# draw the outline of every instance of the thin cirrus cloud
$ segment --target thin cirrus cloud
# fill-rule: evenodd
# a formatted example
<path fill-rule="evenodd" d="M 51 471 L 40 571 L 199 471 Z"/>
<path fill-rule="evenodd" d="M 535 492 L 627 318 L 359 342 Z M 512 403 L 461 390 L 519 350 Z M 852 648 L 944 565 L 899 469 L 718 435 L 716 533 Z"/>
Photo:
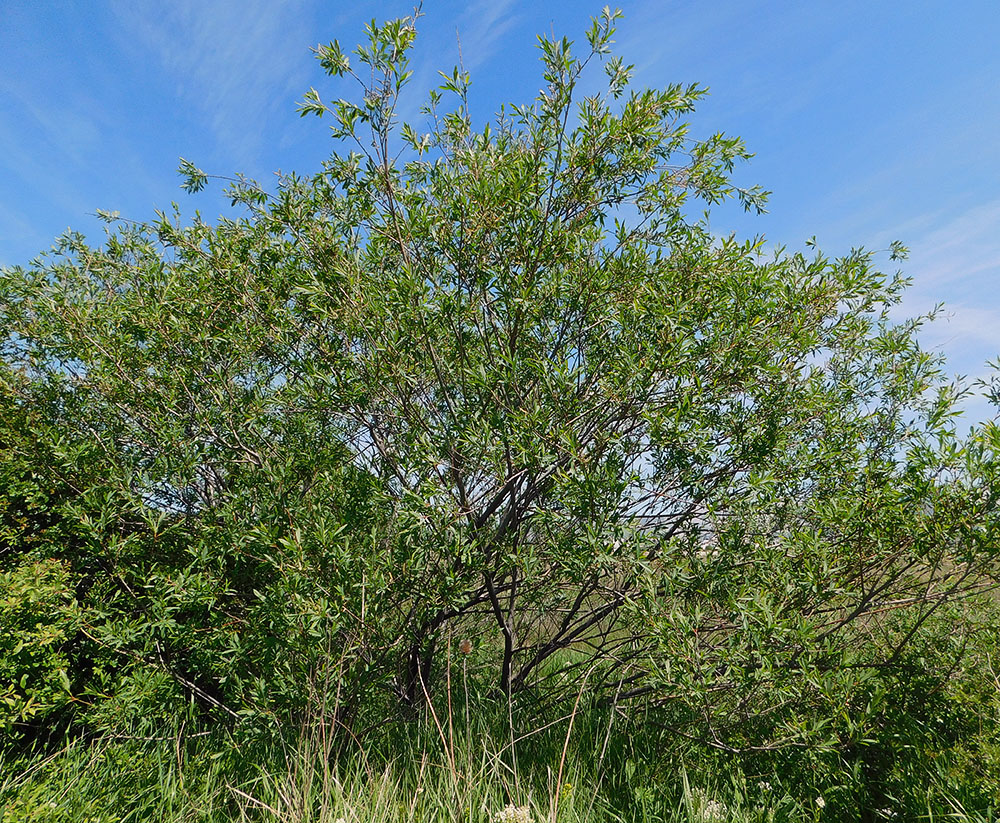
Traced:
<path fill-rule="evenodd" d="M 95 204 L 87 198 L 94 176 L 87 162 L 87 147 L 95 144 L 100 131 L 96 123 L 72 103 L 64 104 L 58 115 L 33 101 L 30 88 L 11 82 L 4 82 L 1 91 L 9 117 L 0 118 L 0 170 L 3 176 L 0 191 L 0 265 L 24 264 L 52 244 L 54 237 L 74 223 L 75 218 L 93 210 Z"/>
<path fill-rule="evenodd" d="M 471 4 L 459 22 L 458 31 L 462 46 L 462 59 L 466 70 L 473 70 L 492 59 L 508 31 L 516 23 L 517 17 L 512 13 L 516 6 L 514 0 L 480 0 Z"/>
<path fill-rule="evenodd" d="M 976 289 L 996 283 L 1000 270 L 1000 198 L 975 206 L 928 233 L 913 246 L 912 262 L 918 286 L 962 286 Z"/>
<path fill-rule="evenodd" d="M 498 58 L 498 51 L 520 19 L 516 0 L 478 0 L 467 5 L 460 13 L 453 14 L 438 5 L 428 7 L 417 24 L 418 42 L 413 54 L 413 78 L 396 111 L 401 121 L 420 124 L 420 108 L 426 103 L 427 91 L 438 86 L 443 82 L 438 72 L 448 73 L 460 64 L 472 77 L 473 85 L 480 85 L 480 73 L 488 67 L 499 67 L 504 61 Z M 442 25 L 442 20 L 454 19 L 454 25 Z M 351 33 L 360 36 L 360 30 Z"/>
<path fill-rule="evenodd" d="M 142 1 L 114 5 L 124 47 L 152 55 L 172 84 L 175 98 L 195 107 L 221 150 L 231 158 L 234 168 L 255 167 L 272 136 L 271 129 L 281 132 L 293 103 L 309 86 L 315 70 L 307 52 L 321 28 L 313 24 L 322 5 L 308 0 L 274 4 L 263 0 L 223 0 L 210 4 L 185 0 L 165 5 Z M 428 9 L 427 17 L 435 16 L 434 47 L 421 49 L 411 88 L 424 90 L 438 84 L 437 70 L 448 69 L 461 58 L 467 70 L 474 70 L 493 58 L 517 17 L 515 0 L 478 0 L 458 12 L 454 29 L 445 31 L 443 10 Z M 347 47 L 351 37 L 361 38 L 361 8 L 355 22 L 331 21 L 333 37 L 343 35 Z M 414 117 L 424 99 L 403 102 L 401 117 Z"/>
<path fill-rule="evenodd" d="M 153 55 L 174 83 L 176 97 L 197 107 L 221 148 L 232 157 L 237 166 L 253 165 L 265 142 L 267 127 L 283 114 L 290 98 L 300 92 L 309 63 L 302 55 L 311 37 L 307 2 L 270 3 L 265 0 L 224 0 L 208 4 L 192 0 L 176 0 L 168 5 L 147 1 L 115 4 L 115 12 L 123 34 L 134 48 Z"/>
<path fill-rule="evenodd" d="M 944 298 L 943 311 L 921 332 L 921 340 L 926 347 L 941 351 L 948 357 L 948 370 L 967 375 L 981 376 L 987 373 L 986 363 L 1000 356 L 1000 307 L 996 298 L 996 286 L 1000 277 L 1000 198 L 970 207 L 957 216 L 943 221 L 940 215 L 933 215 L 924 220 L 927 229 L 921 238 L 912 244 L 910 257 L 904 267 L 904 272 L 912 278 L 913 284 L 895 313 L 897 317 L 910 316 L 930 311 Z"/>

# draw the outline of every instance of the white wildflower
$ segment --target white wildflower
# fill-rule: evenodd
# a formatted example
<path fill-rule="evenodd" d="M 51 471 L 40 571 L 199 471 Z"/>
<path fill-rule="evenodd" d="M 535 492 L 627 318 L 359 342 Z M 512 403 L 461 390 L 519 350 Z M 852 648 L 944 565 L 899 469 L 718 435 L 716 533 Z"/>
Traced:
<path fill-rule="evenodd" d="M 709 797 L 705 791 L 700 789 L 695 789 L 692 793 L 695 802 L 695 806 L 698 816 L 698 820 L 702 823 L 724 823 L 728 819 L 729 809 L 723 802 Z"/>
<path fill-rule="evenodd" d="M 825 800 L 822 796 L 818 796 L 815 801 L 817 806 L 821 809 L 825 808 L 826 804 Z"/>
<path fill-rule="evenodd" d="M 496 813 L 493 819 L 493 823 L 531 823 L 531 819 L 530 810 L 526 807 L 518 807 L 513 805 L 509 805 L 497 813 Z"/>
<path fill-rule="evenodd" d="M 705 823 L 723 823 L 727 820 L 728 814 L 728 809 L 725 804 L 720 801 L 714 799 L 710 799 L 702 806 L 701 813 L 701 820 Z"/>

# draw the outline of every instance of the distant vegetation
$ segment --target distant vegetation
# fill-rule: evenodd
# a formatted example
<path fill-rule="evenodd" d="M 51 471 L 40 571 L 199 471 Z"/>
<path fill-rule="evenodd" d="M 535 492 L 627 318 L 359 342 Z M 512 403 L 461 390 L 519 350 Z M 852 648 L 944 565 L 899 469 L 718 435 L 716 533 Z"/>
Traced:
<path fill-rule="evenodd" d="M 1000 431 L 990 422 L 959 435 L 956 410 L 963 392 L 916 340 L 920 323 L 890 320 L 907 281 L 880 268 L 906 256 L 902 246 L 830 259 L 712 235 L 701 210 L 730 198 L 761 211 L 766 193 L 734 186 L 729 173 L 749 154 L 737 137 L 691 138 L 685 120 L 704 91 L 696 87 L 633 90 L 628 64 L 610 54 L 616 12 L 596 18 L 580 58 L 567 40 L 540 40 L 544 90 L 528 105 L 507 105 L 489 126 L 470 121 L 467 74 L 456 68 L 431 95 L 418 129 L 395 116 L 415 35 L 414 18 L 369 26 L 367 42 L 349 55 L 335 42 L 316 51 L 328 74 L 361 84 L 355 102 L 307 93 L 300 112 L 331 122 L 336 149 L 315 175 L 283 177 L 274 192 L 239 176 L 227 188 L 240 216 L 185 224 L 175 212 L 138 224 L 110 215 L 103 246 L 70 233 L 34 264 L 0 272 L 0 801 L 5 821 L 553 821 L 989 819 L 1000 800 L 996 580 Z M 210 177 L 183 160 L 184 187 L 197 192 Z"/>

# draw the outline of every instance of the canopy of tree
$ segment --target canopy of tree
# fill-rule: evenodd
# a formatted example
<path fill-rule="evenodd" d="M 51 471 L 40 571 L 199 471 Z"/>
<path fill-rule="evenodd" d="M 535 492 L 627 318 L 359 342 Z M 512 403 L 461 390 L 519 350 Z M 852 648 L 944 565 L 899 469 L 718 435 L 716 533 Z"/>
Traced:
<path fill-rule="evenodd" d="M 566 40 L 541 40 L 545 90 L 530 104 L 505 106 L 491 125 L 472 124 L 465 72 L 450 73 L 425 107 L 427 133 L 396 118 L 416 29 L 411 19 L 370 26 L 368 42 L 349 56 L 335 42 L 316 51 L 330 75 L 357 77 L 364 90 L 355 103 L 307 93 L 300 111 L 330 120 L 337 148 L 316 174 L 284 176 L 273 192 L 239 176 L 228 188 L 239 216 L 185 224 L 176 214 L 137 224 L 109 215 L 107 240 L 98 247 L 68 233 L 50 255 L 0 276 L 0 723 L 27 736 L 57 725 L 141 729 L 176 711 L 194 712 L 200 721 L 267 730 L 318 705 L 354 736 L 392 712 L 433 700 L 455 660 L 471 658 L 482 694 L 572 704 L 582 690 L 608 704 L 642 707 L 678 733 L 727 750 L 814 745 L 861 736 L 904 677 L 938 678 L 961 657 L 965 624 L 933 619 L 969 593 L 992 585 L 996 554 L 998 430 L 990 423 L 958 436 L 955 388 L 914 336 L 921 323 L 890 320 L 906 281 L 879 268 L 905 253 L 856 251 L 841 259 L 770 250 L 763 241 L 714 236 L 697 211 L 730 198 L 761 210 L 765 192 L 735 187 L 729 173 L 748 153 L 736 137 L 691 138 L 685 120 L 703 92 L 697 86 L 634 90 L 628 64 L 609 54 L 615 14 L 597 19 L 579 58 Z M 209 177 L 186 160 L 181 167 L 187 189 L 198 191 Z"/>

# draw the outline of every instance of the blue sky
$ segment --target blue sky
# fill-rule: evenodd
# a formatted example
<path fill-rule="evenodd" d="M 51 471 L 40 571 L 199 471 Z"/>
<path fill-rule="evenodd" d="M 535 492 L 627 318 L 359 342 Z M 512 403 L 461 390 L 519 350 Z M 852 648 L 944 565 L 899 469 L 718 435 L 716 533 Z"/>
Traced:
<path fill-rule="evenodd" d="M 694 136 L 720 130 L 743 136 L 757 158 L 738 172 L 738 180 L 773 190 L 767 216 L 748 217 L 726 208 L 713 217 L 713 229 L 766 235 L 770 242 L 798 250 L 814 234 L 825 252 L 838 255 L 857 245 L 883 249 L 896 238 L 912 248 L 903 270 L 915 279 L 901 314 L 916 314 L 943 300 L 947 314 L 922 335 L 926 346 L 943 349 L 953 371 L 977 377 L 1000 351 L 1000 52 L 1000 9 L 995 0 L 852 2 L 623 0 L 616 50 L 636 66 L 636 81 L 649 86 L 698 81 L 712 91 L 692 119 Z M 323 122 L 297 116 L 294 104 L 311 85 L 327 96 L 347 95 L 323 76 L 308 47 L 337 38 L 346 46 L 360 41 L 365 20 L 409 14 L 413 3 L 287 0 L 76 1 L 0 0 L 0 265 L 26 263 L 69 226 L 98 240 L 97 207 L 142 220 L 174 201 L 211 217 L 226 208 L 216 195 L 186 196 L 175 173 L 181 155 L 213 174 L 241 172 L 266 182 L 276 170 L 311 172 L 332 147 Z M 504 101 L 527 102 L 541 86 L 534 36 L 551 32 L 577 39 L 604 2 L 538 2 L 526 0 L 425 0 L 416 49 L 413 88 L 422 92 L 457 62 L 459 36 L 477 113 L 485 119 Z"/>

